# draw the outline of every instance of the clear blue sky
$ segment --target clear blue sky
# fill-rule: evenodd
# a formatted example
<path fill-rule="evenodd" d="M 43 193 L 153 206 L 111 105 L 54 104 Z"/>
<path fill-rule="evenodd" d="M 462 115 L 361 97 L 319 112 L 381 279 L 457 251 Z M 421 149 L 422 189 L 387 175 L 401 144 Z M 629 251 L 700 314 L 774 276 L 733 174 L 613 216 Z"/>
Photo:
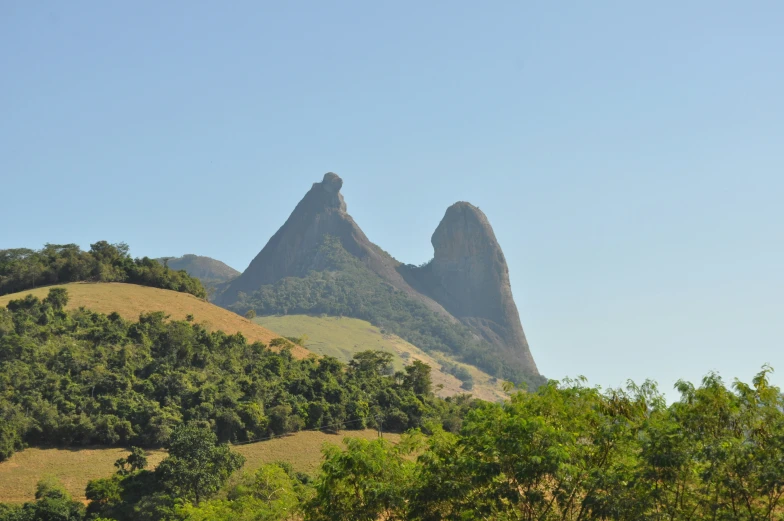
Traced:
<path fill-rule="evenodd" d="M 774 381 L 784 383 L 784 5 L 781 1 L 605 2 L 98 2 L 8 1 L 0 2 L 0 248 L 74 242 L 86 247 L 95 240 L 126 241 L 137 257 L 203 253 L 243 270 L 314 182 L 329 170 L 342 175 L 348 209 L 370 238 L 404 262 L 419 263 L 431 258 L 430 236 L 450 203 L 467 199 L 487 213 L 507 257 L 520 314 L 539 368 L 551 378 L 584 374 L 592 383 L 611 386 L 651 376 L 667 391 L 678 377 L 696 381 L 710 370 L 748 381 L 765 361 L 780 369 Z"/>

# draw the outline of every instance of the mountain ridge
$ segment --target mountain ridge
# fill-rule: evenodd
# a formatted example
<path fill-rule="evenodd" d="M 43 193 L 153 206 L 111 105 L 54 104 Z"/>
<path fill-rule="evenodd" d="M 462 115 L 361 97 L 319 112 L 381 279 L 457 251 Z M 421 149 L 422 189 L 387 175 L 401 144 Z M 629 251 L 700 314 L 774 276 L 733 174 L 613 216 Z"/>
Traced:
<path fill-rule="evenodd" d="M 221 288 L 214 302 L 239 312 L 252 308 L 260 314 L 315 313 L 339 313 L 364 319 L 381 326 L 397 327 L 396 333 L 415 344 L 425 336 L 423 348 L 446 350 L 462 354 L 465 360 L 499 374 L 523 373 L 542 381 L 528 345 L 512 295 L 506 261 L 486 216 L 476 207 L 466 202 L 458 202 L 450 207 L 431 238 L 435 255 L 431 262 L 422 267 L 403 264 L 370 241 L 350 215 L 340 190 L 344 181 L 331 171 L 312 186 L 287 219 L 241 275 Z"/>

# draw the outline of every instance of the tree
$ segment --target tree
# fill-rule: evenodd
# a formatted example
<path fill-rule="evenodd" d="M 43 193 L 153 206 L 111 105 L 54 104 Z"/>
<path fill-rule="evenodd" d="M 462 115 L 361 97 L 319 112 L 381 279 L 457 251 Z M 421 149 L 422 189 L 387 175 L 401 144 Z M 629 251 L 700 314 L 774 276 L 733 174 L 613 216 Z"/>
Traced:
<path fill-rule="evenodd" d="M 67 289 L 63 288 L 53 288 L 49 290 L 47 297 L 44 300 L 44 302 L 50 304 L 54 309 L 59 311 L 65 308 L 69 300 Z"/>
<path fill-rule="evenodd" d="M 241 467 L 245 460 L 243 456 L 230 450 L 229 445 L 218 445 L 216 436 L 211 430 L 190 425 L 176 427 L 172 434 L 169 446 L 169 456 L 161 462 L 155 472 L 157 478 L 164 488 L 177 497 L 193 501 L 197 505 L 204 499 L 218 491 L 232 473 Z"/>
<path fill-rule="evenodd" d="M 416 395 L 430 395 L 432 392 L 431 367 L 419 360 L 414 360 L 411 365 L 405 367 L 404 385 L 413 391 Z"/>
<path fill-rule="evenodd" d="M 244 315 L 246 319 L 250 320 L 254 319 L 257 315 L 255 310 L 252 309 L 248 311 Z"/>
<path fill-rule="evenodd" d="M 412 441 L 393 446 L 383 439 L 371 441 L 360 439 L 345 438 L 346 450 L 331 444 L 325 447 L 321 474 L 316 482 L 316 495 L 307 507 L 306 521 L 346 521 L 383 519 L 389 521 L 405 519 L 406 507 L 405 489 L 411 484 L 415 462 L 405 459 L 404 455 L 411 452 L 416 446 Z"/>
<path fill-rule="evenodd" d="M 8 519 L 15 521 L 82 521 L 84 517 L 85 507 L 79 502 L 72 499 L 59 482 L 52 478 L 39 481 L 36 487 L 35 502 L 28 502 L 19 510 L 13 513 Z"/>
<path fill-rule="evenodd" d="M 118 473 L 123 474 L 128 474 L 139 470 L 143 470 L 147 465 L 147 458 L 144 450 L 138 447 L 131 447 L 131 454 L 126 458 L 121 458 L 114 462 L 114 466 L 118 468 Z"/>
<path fill-rule="evenodd" d="M 254 474 L 244 475 L 238 484 L 232 487 L 227 494 L 227 499 L 221 499 L 204 502 L 198 506 L 187 504 L 177 511 L 179 518 L 188 521 L 278 521 L 289 520 L 299 513 L 300 504 L 307 490 L 282 466 L 275 463 L 261 466 Z"/>

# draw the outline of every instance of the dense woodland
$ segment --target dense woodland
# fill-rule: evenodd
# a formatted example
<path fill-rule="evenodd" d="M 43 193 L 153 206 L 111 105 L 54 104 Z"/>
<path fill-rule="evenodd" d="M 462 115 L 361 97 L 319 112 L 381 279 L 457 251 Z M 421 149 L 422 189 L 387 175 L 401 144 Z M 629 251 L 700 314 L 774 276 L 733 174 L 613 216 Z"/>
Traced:
<path fill-rule="evenodd" d="M 318 265 L 304 277 L 288 277 L 274 284 L 263 286 L 250 295 L 240 294 L 240 300 L 229 308 L 241 314 L 253 309 L 259 315 L 312 314 L 317 315 L 348 316 L 366 320 L 401 337 L 428 352 L 439 351 L 453 355 L 502 379 L 526 384 L 531 390 L 547 381 L 543 377 L 528 374 L 502 360 L 488 344 L 477 340 L 467 327 L 452 322 L 432 311 L 424 305 L 386 283 L 343 248 L 339 240 L 327 236 L 316 256 Z"/>
<path fill-rule="evenodd" d="M 727 521 L 772 521 L 784 518 L 784 401 L 780 390 L 770 384 L 767 367 L 749 385 L 738 381 L 729 389 L 717 375 L 708 375 L 698 387 L 679 381 L 680 400 L 668 406 L 652 382 L 603 392 L 580 381 L 550 382 L 535 393 L 516 393 L 505 403 L 478 402 L 465 413 L 460 430 L 452 434 L 433 424 L 427 425 L 428 435 L 414 429 L 395 446 L 384 440 L 346 439 L 347 451 L 333 445 L 324 448 L 324 461 L 315 477 L 296 473 L 286 464 L 268 464 L 251 473 L 238 472 L 243 458 L 219 443 L 213 430 L 193 424 L 176 426 L 168 440 L 169 456 L 154 470 L 147 469 L 144 452 L 137 448 L 116 463 L 117 474 L 89 482 L 85 493 L 91 501 L 87 507 L 69 498 L 55 483 L 40 482 L 36 501 L 24 505 L 0 507 L 1 521 L 67 520 L 78 521 L 85 519 L 222 521 L 237 520 L 374 521 L 378 520 L 443 521 L 487 520 L 510 521 L 669 521 L 704 520 Z"/>
<path fill-rule="evenodd" d="M 75 244 L 58 245 L 48 244 L 38 251 L 24 248 L 0 250 L 0 295 L 18 292 L 41 286 L 85 281 L 90 282 L 124 282 L 189 293 L 201 298 L 207 298 L 207 293 L 201 282 L 183 270 L 175 271 L 152 259 L 146 257 L 139 259 L 130 258 L 127 244 L 110 244 L 104 240 L 91 245 L 90 251 L 83 251 Z"/>
<path fill-rule="evenodd" d="M 389 353 L 361 352 L 347 366 L 332 358 L 297 360 L 290 355 L 285 338 L 270 343 L 283 349 L 279 353 L 260 343 L 249 344 L 241 334 L 227 335 L 222 332 L 210 332 L 190 321 L 168 321 L 162 312 L 143 314 L 137 323 L 123 320 L 118 314 L 105 315 L 82 309 L 66 312 L 67 290 L 55 287 L 43 301 L 31 296 L 10 302 L 7 309 L 0 309 L 0 461 L 26 445 L 73 446 L 92 444 L 151 447 L 166 446 L 175 427 L 189 421 L 211 429 L 221 442 L 246 441 L 310 428 L 361 429 L 381 423 L 386 430 L 402 432 L 434 420 L 454 431 L 459 425 L 459 419 L 469 402 L 437 399 L 431 392 L 430 367 L 415 361 L 402 372 L 392 373 Z"/>

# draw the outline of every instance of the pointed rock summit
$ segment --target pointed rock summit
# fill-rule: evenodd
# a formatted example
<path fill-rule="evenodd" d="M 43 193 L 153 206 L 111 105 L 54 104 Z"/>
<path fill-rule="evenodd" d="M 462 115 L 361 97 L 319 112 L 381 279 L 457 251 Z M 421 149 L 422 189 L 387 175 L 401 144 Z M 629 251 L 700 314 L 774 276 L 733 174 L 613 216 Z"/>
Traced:
<path fill-rule="evenodd" d="M 432 237 L 435 258 L 424 267 L 402 264 L 370 241 L 348 213 L 340 190 L 344 181 L 332 172 L 324 175 L 322 181 L 314 184 L 289 217 L 242 274 L 227 285 L 216 298 L 216 303 L 230 308 L 241 299 L 241 293 L 249 295 L 291 277 L 306 277 L 310 273 L 340 270 L 322 247 L 329 236 L 336 240 L 354 262 L 373 273 L 364 277 L 361 288 L 366 291 L 371 283 L 373 294 L 397 290 L 418 304 L 424 313 L 435 313 L 439 318 L 436 322 L 425 320 L 417 327 L 417 317 L 404 318 L 406 331 L 422 326 L 427 338 L 439 337 L 443 343 L 484 341 L 486 348 L 494 350 L 496 359 L 527 374 L 538 376 L 538 371 L 529 350 L 512 295 L 506 261 L 486 216 L 477 208 L 464 201 L 450 206 Z M 456 329 L 450 333 L 442 333 L 443 326 L 433 326 L 439 319 L 449 329 L 461 324 L 469 329 Z M 373 300 L 364 293 L 360 308 Z M 352 308 L 352 295 L 348 295 L 346 306 Z M 368 276 L 377 282 L 367 283 Z M 392 308 L 387 313 L 394 315 L 396 311 Z"/>
<path fill-rule="evenodd" d="M 345 250 L 360 261 L 390 285 L 424 304 L 433 311 L 454 321 L 454 319 L 443 307 L 415 291 L 397 271 L 398 262 L 370 241 L 348 213 L 340 190 L 344 181 L 336 174 L 330 172 L 325 174 L 322 181 L 314 184 L 283 225 L 273 236 L 244 272 L 228 286 L 216 300 L 219 305 L 227 306 L 236 301 L 240 292 L 250 294 L 261 286 L 272 284 L 287 277 L 301 277 L 314 270 L 321 271 L 327 268 L 325 261 L 318 253 L 326 235 L 337 238 Z"/>
<path fill-rule="evenodd" d="M 504 255 L 487 218 L 480 209 L 466 202 L 458 202 L 448 208 L 444 217 L 432 236 L 431 242 L 434 248 L 434 258 L 425 269 L 431 296 L 449 312 L 481 335 L 490 343 L 503 349 L 510 358 L 520 358 L 531 371 L 538 373 L 523 330 L 512 294 L 507 264 Z"/>

